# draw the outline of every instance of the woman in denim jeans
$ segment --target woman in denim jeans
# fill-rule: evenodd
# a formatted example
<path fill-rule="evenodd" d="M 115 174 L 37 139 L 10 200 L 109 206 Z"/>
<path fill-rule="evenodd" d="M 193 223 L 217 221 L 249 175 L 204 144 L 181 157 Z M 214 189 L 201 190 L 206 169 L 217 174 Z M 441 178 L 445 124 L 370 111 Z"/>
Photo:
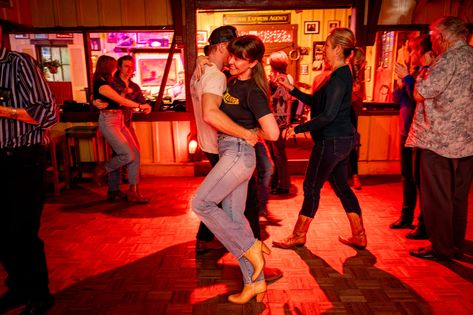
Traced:
<path fill-rule="evenodd" d="M 314 144 L 309 161 L 303 185 L 304 198 L 297 222 L 291 235 L 280 241 L 273 241 L 273 245 L 282 248 L 291 248 L 304 245 L 306 241 L 306 236 L 309 226 L 319 207 L 320 191 L 324 183 L 328 180 L 336 195 L 340 199 L 349 219 L 352 232 L 350 237 L 338 237 L 341 243 L 358 248 L 365 248 L 367 244 L 366 236 L 361 216 L 361 210 L 357 198 L 347 183 L 347 165 L 349 155 L 355 145 L 355 130 L 350 120 L 353 80 L 350 68 L 346 60 L 351 57 L 356 49 L 354 35 L 349 28 L 336 28 L 328 36 L 324 48 L 324 60 L 332 68 L 332 73 L 329 79 L 312 95 L 303 93 L 288 83 L 285 77 L 280 77 L 280 83 L 288 89 L 290 93 L 305 103 L 311 105 L 311 120 L 296 127 L 295 133 L 310 131 Z"/>
<path fill-rule="evenodd" d="M 238 259 L 243 276 L 244 287 L 241 293 L 228 296 L 231 303 L 245 304 L 254 297 L 260 302 L 266 291 L 266 284 L 262 271 L 265 263 L 263 253 L 270 254 L 269 248 L 260 241 L 255 238 L 247 220 L 244 215 L 248 183 L 254 171 L 256 163 L 254 147 L 248 144 L 245 140 L 221 133 L 218 138 L 219 161 L 212 169 L 198 189 L 192 201 L 192 209 L 204 223 L 227 249 Z M 237 38 L 228 44 L 228 49 L 230 53 L 229 65 L 230 73 L 234 78 L 228 83 L 220 109 L 237 123 L 248 129 L 262 128 L 258 131 L 263 138 L 273 141 L 277 139 L 279 132 L 277 124 L 269 108 L 268 88 L 267 81 L 262 62 L 265 50 L 263 42 L 256 36 L 248 35 Z"/>
<path fill-rule="evenodd" d="M 129 189 L 126 193 L 126 197 L 128 201 L 140 203 L 146 203 L 149 201 L 141 195 L 138 188 L 140 161 L 140 148 L 135 134 L 125 125 L 123 112 L 119 106 L 131 107 L 148 113 L 152 110 L 149 104 L 140 104 L 123 97 L 114 90 L 110 85 L 112 82 L 114 74 L 117 70 L 117 61 L 112 57 L 104 55 L 99 57 L 94 75 L 93 84 L 93 92 L 94 100 L 101 100 L 102 104 L 108 105 L 101 109 L 98 124 L 101 132 L 116 154 L 116 155 L 103 165 L 99 165 L 96 171 L 95 177 L 97 181 L 108 173 L 127 165 L 128 173 L 128 178 L 130 185 Z"/>

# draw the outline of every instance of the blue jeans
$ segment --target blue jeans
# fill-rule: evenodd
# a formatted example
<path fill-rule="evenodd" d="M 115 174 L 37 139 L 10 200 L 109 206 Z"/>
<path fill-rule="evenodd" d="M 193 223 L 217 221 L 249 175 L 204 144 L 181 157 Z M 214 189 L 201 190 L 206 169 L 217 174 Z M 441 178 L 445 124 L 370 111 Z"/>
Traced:
<path fill-rule="evenodd" d="M 140 156 L 140 148 L 135 134 L 124 124 L 123 113 L 119 111 L 108 112 L 103 110 L 100 114 L 98 123 L 100 131 L 104 137 L 116 154 L 115 156 L 105 163 L 106 170 L 111 173 L 110 179 L 112 182 L 109 186 L 109 190 L 118 190 L 119 181 L 119 177 L 113 175 L 113 172 L 124 166 L 127 166 L 128 172 L 128 179 L 130 184 L 137 184 L 139 180 Z"/>
<path fill-rule="evenodd" d="M 320 197 L 320 191 L 327 179 L 337 196 L 341 201 L 346 212 L 353 212 L 361 215 L 361 210 L 357 199 L 347 182 L 347 165 L 349 155 L 355 144 L 355 136 L 348 136 L 335 138 L 319 140 L 316 141 L 312 150 L 303 184 L 304 198 L 300 214 L 308 217 L 313 218 L 318 210 Z"/>
<path fill-rule="evenodd" d="M 256 161 L 257 165 L 256 168 L 258 176 L 257 189 L 258 193 L 257 195 L 259 212 L 267 212 L 267 205 L 269 197 L 269 192 L 271 179 L 274 169 L 273 163 L 266 145 L 264 142 L 258 142 L 255 146 Z"/>
<path fill-rule="evenodd" d="M 256 165 L 254 148 L 241 139 L 226 135 L 219 135 L 218 141 L 219 153 L 219 161 L 211 170 L 198 189 L 192 201 L 192 207 L 194 212 L 215 235 L 219 240 L 239 261 L 244 283 L 252 283 L 253 266 L 243 255 L 256 241 L 249 224 L 244 215 L 247 193 L 247 187 Z M 264 279 L 263 272 L 256 281 Z M 223 204 L 222 208 L 218 207 L 219 203 Z"/>

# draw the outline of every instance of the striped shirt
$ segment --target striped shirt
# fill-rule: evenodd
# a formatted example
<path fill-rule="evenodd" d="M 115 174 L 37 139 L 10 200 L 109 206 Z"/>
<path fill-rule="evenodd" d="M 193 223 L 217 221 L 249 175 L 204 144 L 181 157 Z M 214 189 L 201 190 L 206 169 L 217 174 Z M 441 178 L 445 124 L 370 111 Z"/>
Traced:
<path fill-rule="evenodd" d="M 57 107 L 49 87 L 34 59 L 30 56 L 21 53 L 8 51 L 3 46 L 0 50 L 0 88 L 7 89 L 11 92 L 9 100 L 0 101 L 0 105 L 10 107 L 21 109 L 25 109 L 31 117 L 35 119 L 38 123 L 37 125 L 25 123 L 14 119 L 0 117 L 0 148 L 15 148 L 40 144 L 46 144 L 50 142 L 47 133 L 49 128 L 58 122 L 59 116 Z"/>

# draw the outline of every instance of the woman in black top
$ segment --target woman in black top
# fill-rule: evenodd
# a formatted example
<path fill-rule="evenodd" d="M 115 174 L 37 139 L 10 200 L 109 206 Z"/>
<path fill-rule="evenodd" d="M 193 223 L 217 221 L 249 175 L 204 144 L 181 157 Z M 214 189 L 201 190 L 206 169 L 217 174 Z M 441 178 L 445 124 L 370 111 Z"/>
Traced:
<path fill-rule="evenodd" d="M 311 120 L 296 127 L 294 132 L 299 133 L 309 131 L 314 141 L 314 145 L 309 161 L 303 185 L 304 193 L 304 199 L 297 222 L 291 235 L 280 241 L 273 241 L 273 245 L 282 248 L 290 248 L 304 245 L 306 241 L 306 235 L 310 224 L 318 209 L 320 197 L 320 191 L 324 183 L 328 180 L 337 196 L 341 201 L 349 219 L 352 232 L 352 236 L 347 238 L 338 237 L 342 243 L 359 248 L 365 248 L 367 244 L 366 236 L 361 217 L 361 210 L 357 198 L 347 183 L 347 169 L 348 157 L 355 144 L 355 130 L 350 119 L 353 80 L 350 68 L 346 61 L 352 55 L 355 48 L 355 36 L 349 28 L 336 28 L 328 35 L 324 48 L 324 60 L 331 66 L 332 74 L 326 83 L 312 95 L 303 93 L 289 84 L 284 77 L 280 77 L 280 83 L 288 89 L 290 93 L 305 103 L 311 105 Z"/>
<path fill-rule="evenodd" d="M 128 171 L 129 189 L 124 196 L 129 201 L 140 203 L 146 203 L 149 201 L 141 195 L 138 188 L 140 161 L 140 147 L 129 128 L 125 125 L 123 112 L 120 107 L 122 106 L 139 109 L 148 113 L 151 109 L 150 105 L 146 104 L 140 104 L 121 96 L 111 86 L 114 74 L 117 70 L 117 61 L 112 57 L 104 55 L 99 57 L 93 79 L 93 92 L 94 100 L 100 99 L 102 103 L 109 104 L 106 108 L 101 109 L 98 124 L 101 132 L 116 154 L 103 165 L 98 166 L 95 176 L 97 181 L 108 173 L 120 168 L 126 165 Z"/>
<path fill-rule="evenodd" d="M 247 220 L 244 215 L 247 193 L 247 186 L 256 166 L 255 149 L 243 139 L 221 133 L 218 138 L 219 161 L 211 170 L 197 191 L 192 201 L 193 210 L 226 248 L 238 259 L 243 277 L 244 287 L 241 293 L 228 296 L 231 303 L 243 304 L 256 297 L 257 301 L 261 301 L 266 291 L 266 284 L 263 273 L 264 263 L 263 252 L 269 253 L 269 249 L 260 241 L 255 238 Z M 262 62 L 264 54 L 264 44 L 258 37 L 249 35 L 240 37 L 229 43 L 228 49 L 230 53 L 229 66 L 230 72 L 234 77 L 228 84 L 220 109 L 236 122 L 245 128 L 258 130 L 262 137 L 272 141 L 276 140 L 279 134 L 279 130 L 276 121 L 269 108 L 269 103 L 267 82 Z"/>

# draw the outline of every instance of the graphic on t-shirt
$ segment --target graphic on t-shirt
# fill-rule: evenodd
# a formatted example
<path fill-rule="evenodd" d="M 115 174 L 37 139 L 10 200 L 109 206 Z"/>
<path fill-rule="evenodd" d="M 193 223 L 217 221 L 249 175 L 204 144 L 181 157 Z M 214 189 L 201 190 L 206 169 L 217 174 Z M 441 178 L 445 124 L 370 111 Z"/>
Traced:
<path fill-rule="evenodd" d="M 229 94 L 228 88 L 223 95 L 223 100 L 226 104 L 233 105 L 239 105 L 239 99 Z"/>

